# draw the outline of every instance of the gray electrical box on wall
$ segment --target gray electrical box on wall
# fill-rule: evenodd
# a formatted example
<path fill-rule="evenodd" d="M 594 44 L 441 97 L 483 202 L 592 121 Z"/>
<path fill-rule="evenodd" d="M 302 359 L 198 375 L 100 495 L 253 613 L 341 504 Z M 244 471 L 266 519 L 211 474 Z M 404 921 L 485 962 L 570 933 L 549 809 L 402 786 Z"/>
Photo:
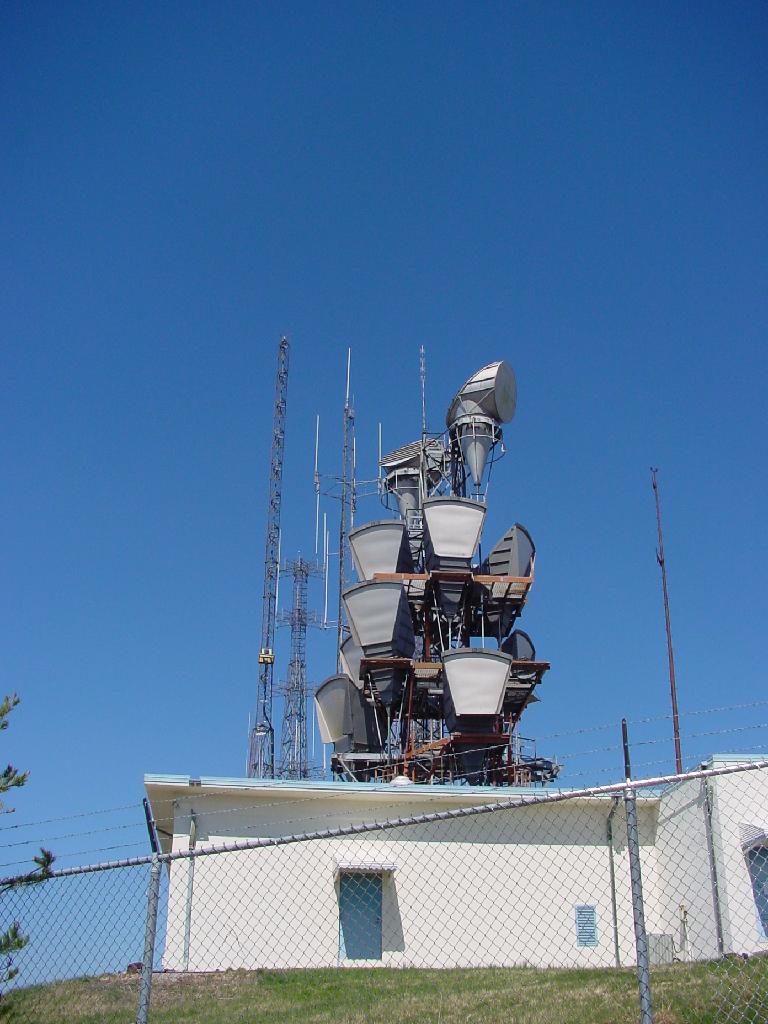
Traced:
<path fill-rule="evenodd" d="M 657 934 L 649 933 L 648 937 L 649 955 L 651 966 L 666 965 L 671 965 L 674 961 L 674 940 L 672 934 Z"/>

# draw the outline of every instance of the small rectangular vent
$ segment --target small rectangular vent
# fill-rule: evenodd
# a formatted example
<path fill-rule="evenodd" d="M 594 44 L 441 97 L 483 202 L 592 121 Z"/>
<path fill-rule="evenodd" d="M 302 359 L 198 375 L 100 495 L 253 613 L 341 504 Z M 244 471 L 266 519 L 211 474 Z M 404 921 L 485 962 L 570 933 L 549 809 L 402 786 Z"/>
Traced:
<path fill-rule="evenodd" d="M 595 905 L 575 905 L 576 938 L 577 946 L 582 947 L 594 947 L 598 945 L 597 934 L 597 918 Z"/>

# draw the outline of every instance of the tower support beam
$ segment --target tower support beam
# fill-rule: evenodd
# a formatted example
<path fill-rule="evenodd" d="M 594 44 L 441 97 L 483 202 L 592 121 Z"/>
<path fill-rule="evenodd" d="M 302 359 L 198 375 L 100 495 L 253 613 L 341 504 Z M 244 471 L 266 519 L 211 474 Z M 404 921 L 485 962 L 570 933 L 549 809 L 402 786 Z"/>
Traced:
<path fill-rule="evenodd" d="M 287 679 L 282 688 L 284 701 L 278 774 L 282 779 L 303 779 L 309 777 L 310 771 L 307 735 L 307 704 L 306 633 L 309 625 L 320 625 L 319 617 L 307 610 L 307 593 L 309 576 L 322 576 L 322 568 L 300 557 L 285 564 L 283 572 L 293 578 L 291 610 L 278 613 L 278 625 L 290 625 L 291 635 L 291 645 Z"/>

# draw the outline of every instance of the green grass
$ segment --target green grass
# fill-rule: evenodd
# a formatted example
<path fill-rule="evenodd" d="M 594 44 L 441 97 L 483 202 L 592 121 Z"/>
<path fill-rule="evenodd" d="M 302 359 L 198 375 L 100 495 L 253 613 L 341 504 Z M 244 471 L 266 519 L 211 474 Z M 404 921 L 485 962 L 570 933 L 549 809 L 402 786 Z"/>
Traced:
<path fill-rule="evenodd" d="M 207 975 L 156 975 L 153 981 L 151 1023 L 156 1024 L 307 1024 L 541 1024 L 637 1024 L 639 1012 L 635 974 L 629 970 L 545 970 L 517 968 L 460 970 L 364 969 L 229 972 Z M 718 1024 L 725 1021 L 755 1022 L 768 1020 L 768 958 L 659 968 L 653 971 L 654 1024 Z M 128 1024 L 135 1020 L 139 978 L 125 975 L 80 979 L 16 991 L 0 1001 L 0 1018 L 25 1024 Z"/>

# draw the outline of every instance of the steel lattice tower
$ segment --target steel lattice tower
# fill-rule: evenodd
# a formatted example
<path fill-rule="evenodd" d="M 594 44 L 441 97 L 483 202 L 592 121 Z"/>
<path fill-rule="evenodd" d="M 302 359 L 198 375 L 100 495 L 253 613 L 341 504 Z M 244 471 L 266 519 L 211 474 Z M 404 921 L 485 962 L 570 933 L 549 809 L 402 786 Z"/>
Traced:
<path fill-rule="evenodd" d="M 313 613 L 307 611 L 307 593 L 309 576 L 322 576 L 322 568 L 300 557 L 284 564 L 283 573 L 293 577 L 293 596 L 291 610 L 278 613 L 278 624 L 291 626 L 291 646 L 287 680 L 282 688 L 284 699 L 280 752 L 279 777 L 289 779 L 303 779 L 309 776 L 307 728 L 306 634 L 308 625 L 319 625 L 319 618 Z"/>
<path fill-rule="evenodd" d="M 274 637 L 279 566 L 280 522 L 289 358 L 289 341 L 283 336 L 279 343 L 274 405 L 269 477 L 269 493 L 266 534 L 261 643 L 258 660 L 259 674 L 255 725 L 249 738 L 248 777 L 275 777 L 275 747 L 272 711 L 274 650 Z"/>

